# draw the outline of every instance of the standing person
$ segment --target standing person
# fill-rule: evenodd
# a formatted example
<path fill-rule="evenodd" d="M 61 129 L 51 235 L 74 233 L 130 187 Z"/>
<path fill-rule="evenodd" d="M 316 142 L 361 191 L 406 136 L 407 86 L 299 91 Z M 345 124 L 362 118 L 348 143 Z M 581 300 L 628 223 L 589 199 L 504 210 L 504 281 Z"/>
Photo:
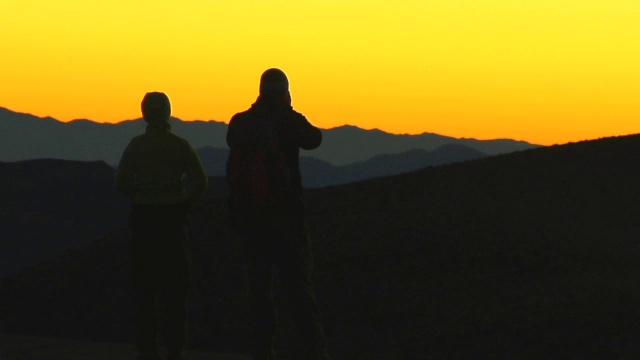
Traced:
<path fill-rule="evenodd" d="M 260 81 L 260 93 L 255 103 L 246 111 L 234 115 L 230 122 L 226 139 L 230 149 L 227 165 L 227 180 L 231 190 L 230 204 L 235 224 L 246 245 L 249 265 L 249 299 L 254 325 L 254 355 L 256 360 L 277 359 L 274 348 L 277 323 L 277 315 L 272 292 L 274 266 L 278 267 L 299 333 L 306 349 L 306 359 L 330 359 L 324 344 L 324 336 L 312 283 L 312 268 L 311 245 L 307 235 L 302 198 L 302 185 L 299 164 L 299 149 L 316 149 L 322 141 L 322 135 L 319 129 L 311 125 L 303 115 L 293 110 L 286 76 L 280 69 L 268 69 L 262 75 Z"/>
<path fill-rule="evenodd" d="M 159 295 L 163 295 L 166 307 L 167 319 L 165 324 L 167 360 L 180 360 L 186 343 L 186 303 L 190 274 L 187 247 L 187 212 L 191 206 L 206 190 L 207 178 L 197 154 L 186 140 L 173 134 L 170 123 L 171 106 L 168 98 L 164 93 L 153 92 L 145 94 L 141 105 L 143 117 L 147 124 L 145 133 L 132 139 L 122 155 L 116 174 L 117 189 L 132 200 L 132 207 L 129 220 L 131 232 L 131 242 L 132 276 L 137 299 L 137 312 L 138 322 L 136 343 L 140 360 L 160 360 L 158 349 L 158 329 L 156 309 L 156 301 Z M 188 176 L 192 184 L 191 191 L 185 192 L 182 181 L 184 173 Z"/>

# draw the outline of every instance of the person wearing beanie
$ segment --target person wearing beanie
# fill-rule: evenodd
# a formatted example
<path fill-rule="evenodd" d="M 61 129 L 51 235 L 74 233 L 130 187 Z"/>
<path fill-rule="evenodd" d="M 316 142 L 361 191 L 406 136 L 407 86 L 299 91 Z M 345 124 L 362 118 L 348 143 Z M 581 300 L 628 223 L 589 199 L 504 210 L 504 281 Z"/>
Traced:
<path fill-rule="evenodd" d="M 133 138 L 124 151 L 118 166 L 115 179 L 118 190 L 131 200 L 132 206 L 129 218 L 129 225 L 131 232 L 131 244 L 132 278 L 137 300 L 137 337 L 136 344 L 139 354 L 138 360 L 160 360 L 158 345 L 158 323 L 156 311 L 156 300 L 162 293 L 166 306 L 166 320 L 165 324 L 167 360 L 180 360 L 186 343 L 186 305 L 190 274 L 187 247 L 188 226 L 187 211 L 199 199 L 206 189 L 208 180 L 198 156 L 188 141 L 171 133 L 171 104 L 165 93 L 151 92 L 144 96 L 141 106 L 143 117 L 147 125 L 145 133 Z M 182 180 L 185 173 L 192 184 L 190 192 L 185 191 Z"/>
<path fill-rule="evenodd" d="M 326 349 L 324 333 L 312 281 L 313 265 L 310 240 L 306 230 L 302 197 L 303 189 L 299 163 L 299 149 L 312 150 L 322 143 L 322 132 L 309 123 L 307 119 L 292 108 L 288 77 L 281 70 L 273 68 L 265 71 L 260 78 L 259 96 L 250 108 L 233 116 L 229 125 L 226 140 L 230 150 L 227 166 L 227 181 L 231 190 L 230 205 L 234 224 L 245 245 L 249 267 L 249 299 L 254 329 L 254 360 L 276 360 L 275 345 L 277 322 L 277 314 L 272 291 L 274 280 L 274 266 L 280 270 L 280 275 L 306 355 L 305 359 L 322 360 L 331 359 Z"/>

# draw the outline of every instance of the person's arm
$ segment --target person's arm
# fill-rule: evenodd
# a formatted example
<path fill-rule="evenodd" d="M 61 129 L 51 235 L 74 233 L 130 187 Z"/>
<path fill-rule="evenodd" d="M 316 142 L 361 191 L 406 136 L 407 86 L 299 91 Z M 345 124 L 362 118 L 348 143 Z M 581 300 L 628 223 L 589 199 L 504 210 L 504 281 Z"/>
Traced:
<path fill-rule="evenodd" d="M 207 188 L 208 184 L 208 177 L 202 165 L 200 158 L 192 147 L 188 144 L 188 150 L 187 161 L 185 171 L 192 185 L 192 189 L 187 195 L 185 200 L 188 205 L 192 205 L 194 203 L 203 195 Z"/>
<path fill-rule="evenodd" d="M 116 170 L 115 181 L 118 191 L 127 197 L 132 199 L 135 191 L 134 187 L 135 181 L 135 173 L 134 150 L 133 142 L 130 142 L 123 153 L 118 166 Z"/>
<path fill-rule="evenodd" d="M 299 147 L 306 150 L 311 150 L 319 147 L 322 141 L 322 133 L 320 129 L 314 126 L 301 114 L 297 114 L 298 116 L 294 117 L 294 131 Z"/>

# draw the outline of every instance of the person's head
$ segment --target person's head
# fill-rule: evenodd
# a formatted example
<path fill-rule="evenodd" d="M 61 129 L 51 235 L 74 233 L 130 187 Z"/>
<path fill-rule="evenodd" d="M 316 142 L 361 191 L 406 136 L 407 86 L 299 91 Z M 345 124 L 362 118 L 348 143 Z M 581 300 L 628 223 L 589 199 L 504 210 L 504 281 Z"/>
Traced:
<path fill-rule="evenodd" d="M 169 99 L 166 94 L 159 92 L 148 92 L 143 99 L 141 105 L 142 114 L 145 121 L 150 124 L 168 123 L 171 115 L 171 107 Z"/>
<path fill-rule="evenodd" d="M 260 81 L 260 97 L 271 101 L 284 100 L 289 99 L 289 83 L 285 74 L 282 70 L 275 68 L 267 69 L 261 76 Z"/>

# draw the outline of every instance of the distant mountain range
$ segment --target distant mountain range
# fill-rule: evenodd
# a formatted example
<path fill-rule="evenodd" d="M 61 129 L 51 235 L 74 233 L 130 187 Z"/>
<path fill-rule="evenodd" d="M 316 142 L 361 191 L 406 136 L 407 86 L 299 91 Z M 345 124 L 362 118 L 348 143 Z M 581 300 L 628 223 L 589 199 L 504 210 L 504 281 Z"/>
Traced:
<path fill-rule="evenodd" d="M 640 136 L 636 135 L 541 148 L 420 170 L 411 173 L 306 191 L 307 221 L 315 252 L 315 283 L 330 348 L 337 359 L 630 359 L 640 340 L 637 293 L 640 175 L 636 165 L 640 147 Z M 37 264 L 0 280 L 0 333 L 121 341 L 133 341 L 133 296 L 129 278 L 128 233 L 122 226 L 57 257 Z M 237 353 L 247 353 L 250 323 L 246 293 L 246 268 L 241 245 L 231 228 L 224 196 L 209 194 L 194 210 L 191 217 L 191 248 L 194 279 L 189 301 L 190 347 Z M 56 215 L 71 222 L 66 234 L 83 231 L 81 217 L 121 222 L 112 215 L 99 215 L 109 196 L 90 198 L 96 191 L 73 188 L 109 182 L 111 175 L 106 164 L 48 162 L 49 171 L 39 162 L 6 165 L 1 172 L 11 173 L 0 186 L 12 204 L 23 204 L 24 208 L 5 207 L 3 216 L 12 211 L 45 229 L 53 229 L 51 221 L 41 223 L 30 213 L 58 211 Z M 287 306 L 280 309 L 279 342 L 287 349 L 297 342 Z M 81 206 L 81 210 L 44 206 L 67 201 Z M 63 187 L 68 175 L 85 180 Z M 278 284 L 275 294 L 280 301 L 283 295 Z M 284 358 L 300 358 L 283 351 Z"/>
<path fill-rule="evenodd" d="M 417 149 L 432 151 L 444 145 L 462 145 L 478 151 L 489 156 L 534 148 L 539 146 L 525 142 L 507 139 L 487 140 L 480 140 L 464 138 L 456 138 L 429 133 L 425 133 L 418 135 L 397 135 L 378 130 L 364 130 L 354 126 L 347 125 L 324 131 L 324 138 L 322 146 L 317 149 L 308 152 L 309 155 L 329 162 L 335 165 L 344 165 L 368 160 L 375 156 L 385 154 L 395 154 Z"/>
<path fill-rule="evenodd" d="M 456 144 L 442 145 L 435 150 L 431 151 L 420 149 L 409 150 L 398 154 L 388 154 L 378 155 L 368 160 L 345 165 L 337 166 L 325 161 L 312 157 L 301 157 L 300 164 L 304 187 L 312 188 L 349 183 L 378 177 L 395 175 L 425 168 L 431 166 L 435 166 L 478 159 L 484 157 L 483 153 L 463 145 Z M 225 176 L 225 166 L 229 151 L 228 149 L 219 149 L 211 147 L 199 148 L 198 152 L 209 176 L 220 177 Z"/>
<path fill-rule="evenodd" d="M 142 119 L 124 121 L 116 124 L 105 124 L 84 120 L 61 122 L 49 117 L 42 118 L 27 114 L 17 113 L 0 107 L 0 161 L 7 162 L 42 158 L 87 161 L 104 161 L 112 166 L 116 166 L 124 148 L 132 137 L 144 132 L 145 125 Z M 309 156 L 336 166 L 340 166 L 367 161 L 379 155 L 398 154 L 416 150 L 433 151 L 444 145 L 462 145 L 486 155 L 494 155 L 533 148 L 538 146 L 526 142 L 503 139 L 493 140 L 458 139 L 439 135 L 426 133 L 419 135 L 396 135 L 377 130 L 365 130 L 352 126 L 343 126 L 323 131 L 324 138 L 322 147 L 312 151 L 303 151 L 303 156 Z M 172 125 L 175 133 L 188 139 L 195 148 L 211 147 L 221 149 L 227 148 L 225 140 L 227 126 L 224 122 L 210 121 L 183 121 L 173 118 Z M 425 153 L 419 153 L 421 157 L 427 157 Z"/>

